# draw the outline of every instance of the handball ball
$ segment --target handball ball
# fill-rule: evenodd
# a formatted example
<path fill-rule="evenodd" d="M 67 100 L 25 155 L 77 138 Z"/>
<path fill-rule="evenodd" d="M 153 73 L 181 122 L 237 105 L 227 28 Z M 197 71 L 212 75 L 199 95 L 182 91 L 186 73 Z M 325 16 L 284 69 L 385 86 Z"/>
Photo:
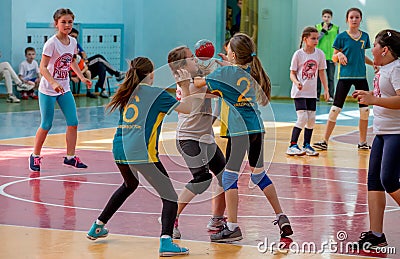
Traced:
<path fill-rule="evenodd" d="M 202 39 L 197 42 L 194 47 L 195 49 L 195 56 L 202 60 L 207 60 L 213 57 L 214 55 L 215 50 L 214 46 L 212 42 L 206 39 Z"/>

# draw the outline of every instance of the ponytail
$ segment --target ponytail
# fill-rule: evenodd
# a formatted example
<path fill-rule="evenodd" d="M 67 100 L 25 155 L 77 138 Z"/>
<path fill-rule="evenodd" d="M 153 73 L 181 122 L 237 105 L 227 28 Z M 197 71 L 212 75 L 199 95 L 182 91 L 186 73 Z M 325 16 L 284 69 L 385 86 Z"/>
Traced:
<path fill-rule="evenodd" d="M 135 91 L 140 82 L 148 75 L 153 72 L 154 68 L 153 64 L 148 58 L 142 57 L 138 57 L 133 59 L 130 64 L 130 68 L 126 74 L 124 81 L 120 84 L 115 95 L 113 97 L 111 101 L 106 106 L 106 110 L 109 110 L 110 113 L 114 111 L 118 108 L 122 109 L 127 105 L 131 96 L 135 94 Z"/>

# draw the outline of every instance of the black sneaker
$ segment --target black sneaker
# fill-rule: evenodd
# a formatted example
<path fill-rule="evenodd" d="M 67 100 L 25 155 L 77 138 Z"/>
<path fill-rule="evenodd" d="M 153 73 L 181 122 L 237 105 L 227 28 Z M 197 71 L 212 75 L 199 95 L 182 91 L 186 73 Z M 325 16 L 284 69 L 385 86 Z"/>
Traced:
<path fill-rule="evenodd" d="M 66 157 L 64 157 L 64 162 L 63 162 L 65 166 L 74 167 L 74 168 L 83 169 L 88 167 L 88 166 L 81 162 L 81 160 L 76 156 L 72 157 L 74 158 L 69 159 Z"/>
<path fill-rule="evenodd" d="M 86 97 L 93 98 L 97 98 L 97 95 L 94 94 L 90 92 L 87 92 Z"/>
<path fill-rule="evenodd" d="M 367 150 L 371 149 L 371 146 L 368 145 L 367 142 L 362 142 L 364 143 L 359 143 L 358 145 L 358 149 L 361 150 Z"/>
<path fill-rule="evenodd" d="M 322 141 L 317 142 L 313 144 L 313 147 L 319 150 L 326 150 L 328 149 L 328 145 L 326 141 L 322 140 Z"/>
<path fill-rule="evenodd" d="M 291 227 L 290 222 L 286 215 L 280 215 L 278 219 L 273 221 L 274 225 L 276 225 L 278 224 L 280 231 L 280 233 L 281 237 L 285 237 L 289 236 L 293 234 L 293 231 Z"/>
<path fill-rule="evenodd" d="M 125 73 L 123 72 L 118 72 L 120 73 L 116 76 L 116 80 L 119 82 L 122 81 L 125 77 Z"/>
<path fill-rule="evenodd" d="M 352 244 L 352 248 L 359 250 L 357 251 L 368 250 L 375 250 L 380 247 L 384 247 L 388 245 L 384 234 L 383 233 L 381 237 L 378 237 L 371 232 L 373 231 L 370 231 L 366 232 L 362 232 L 360 236 L 360 240 L 359 241 Z"/>
<path fill-rule="evenodd" d="M 232 231 L 229 230 L 227 226 L 228 225 L 225 225 L 222 230 L 215 234 L 213 234 L 210 236 L 211 242 L 221 242 L 221 243 L 238 241 L 243 239 L 241 231 L 239 227 L 237 227 Z"/>
<path fill-rule="evenodd" d="M 30 171 L 35 172 L 40 172 L 40 168 L 41 162 L 42 157 L 40 156 L 34 156 L 31 154 L 28 160 L 29 160 L 29 167 Z"/>

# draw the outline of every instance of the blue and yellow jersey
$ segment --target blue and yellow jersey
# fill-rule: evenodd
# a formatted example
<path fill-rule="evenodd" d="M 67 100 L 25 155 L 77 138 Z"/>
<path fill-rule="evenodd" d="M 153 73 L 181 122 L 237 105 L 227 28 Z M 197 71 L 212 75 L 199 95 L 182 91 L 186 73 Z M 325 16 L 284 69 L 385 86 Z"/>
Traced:
<path fill-rule="evenodd" d="M 169 114 L 179 103 L 175 98 L 162 89 L 143 84 L 139 84 L 136 95 L 132 97 L 126 106 L 120 112 L 120 118 L 113 142 L 113 151 L 115 162 L 122 164 L 138 164 L 159 162 L 158 153 L 158 142 L 161 129 L 161 125 L 165 114 Z"/>
<path fill-rule="evenodd" d="M 217 69 L 206 77 L 206 83 L 211 92 L 216 93 L 222 97 L 221 110 L 221 130 L 220 134 L 222 137 L 231 136 L 237 136 L 263 132 L 265 131 L 256 100 L 256 93 L 250 73 L 250 68 L 245 70 L 237 66 L 224 66 Z"/>
<path fill-rule="evenodd" d="M 370 43 L 369 36 L 366 32 L 361 31 L 360 37 L 356 39 L 350 36 L 346 30 L 337 36 L 333 44 L 334 48 L 341 51 L 347 58 L 348 63 L 344 66 L 339 64 L 338 69 L 338 79 L 366 79 L 365 50 L 371 48 Z"/>

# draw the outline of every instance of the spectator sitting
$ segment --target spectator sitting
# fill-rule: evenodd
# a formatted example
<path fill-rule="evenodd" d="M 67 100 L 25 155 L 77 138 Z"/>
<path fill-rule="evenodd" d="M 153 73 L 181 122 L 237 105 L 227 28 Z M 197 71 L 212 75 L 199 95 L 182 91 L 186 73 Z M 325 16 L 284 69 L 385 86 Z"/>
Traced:
<path fill-rule="evenodd" d="M 8 95 L 7 100 L 7 102 L 12 103 L 18 103 L 21 101 L 13 94 L 12 81 L 14 81 L 17 85 L 17 87 L 25 88 L 29 88 L 30 86 L 25 84 L 19 79 L 14 70 L 8 62 L 1 62 L 0 65 L 0 80 L 4 80 Z M 0 56 L 1 58 L 1 53 Z"/>
<path fill-rule="evenodd" d="M 33 99 L 38 99 L 38 97 L 33 90 L 38 87 L 40 82 L 40 77 L 41 77 L 38 64 L 36 60 L 36 53 L 34 47 L 27 47 L 25 50 L 25 54 L 26 60 L 22 61 L 19 66 L 19 73 L 18 75 L 20 79 L 24 84 L 29 86 L 29 88 L 25 88 L 23 87 L 17 86 L 17 90 L 21 92 L 21 98 L 26 101 L 30 97 Z"/>
<path fill-rule="evenodd" d="M 78 42 L 78 53 L 85 61 L 91 73 L 92 77 L 98 76 L 98 79 L 95 85 L 95 91 L 98 92 L 101 88 L 100 96 L 104 98 L 108 98 L 109 97 L 105 89 L 106 71 L 111 75 L 115 76 L 117 81 L 121 81 L 125 78 L 125 73 L 121 72 L 116 69 L 108 62 L 104 56 L 97 54 L 88 58 L 87 55 L 83 49 Z M 78 38 L 79 32 L 73 28 L 70 34 L 71 37 Z"/>
<path fill-rule="evenodd" d="M 74 55 L 75 61 L 78 65 L 81 70 L 82 73 L 87 79 L 91 80 L 91 73 L 83 59 L 79 54 L 75 54 L 77 55 Z M 76 83 L 80 83 L 78 82 L 80 81 L 76 73 L 71 69 L 71 80 Z M 91 92 L 89 87 L 87 87 L 87 91 L 86 96 L 90 98 L 97 98 L 97 96 L 92 93 Z"/>

